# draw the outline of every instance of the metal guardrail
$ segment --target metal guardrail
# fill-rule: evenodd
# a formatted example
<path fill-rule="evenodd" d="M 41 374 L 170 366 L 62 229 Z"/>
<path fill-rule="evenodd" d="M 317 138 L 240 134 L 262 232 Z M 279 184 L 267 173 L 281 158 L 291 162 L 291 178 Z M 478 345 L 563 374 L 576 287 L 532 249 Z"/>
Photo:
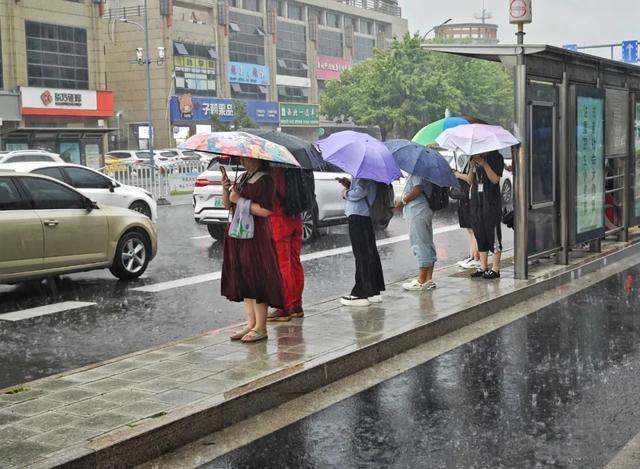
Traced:
<path fill-rule="evenodd" d="M 121 163 L 108 165 L 100 169 L 102 173 L 123 184 L 141 188 L 151 193 L 156 200 L 165 199 L 172 195 L 178 195 L 192 193 L 197 176 L 207 168 L 208 163 L 201 161 L 177 161 L 155 166 L 137 163 Z"/>
<path fill-rule="evenodd" d="M 401 17 L 401 10 L 396 1 L 382 0 L 338 0 L 338 2 L 346 5 L 353 6 L 357 8 L 365 9 L 379 12 L 394 16 Z"/>

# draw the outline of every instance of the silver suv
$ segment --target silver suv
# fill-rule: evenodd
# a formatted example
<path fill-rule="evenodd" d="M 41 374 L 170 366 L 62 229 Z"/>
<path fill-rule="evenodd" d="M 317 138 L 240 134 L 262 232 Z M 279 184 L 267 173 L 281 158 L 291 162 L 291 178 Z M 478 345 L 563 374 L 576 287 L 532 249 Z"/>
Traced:
<path fill-rule="evenodd" d="M 220 165 L 224 165 L 230 178 L 234 179 L 236 172 L 240 174 L 242 169 L 233 165 L 228 164 L 228 161 L 215 156 L 211 161 L 206 170 L 197 177 L 193 195 L 194 217 L 197 223 L 206 225 L 211 236 L 217 240 L 222 240 L 224 236 L 224 227 L 228 222 L 229 214 L 223 204 Z M 303 241 L 307 242 L 317 236 L 319 227 L 346 224 L 345 203 L 341 196 L 341 187 L 335 179 L 339 177 L 349 177 L 346 173 L 330 171 L 314 171 L 315 189 L 315 202 L 313 210 L 308 211 L 303 214 L 304 222 Z"/>

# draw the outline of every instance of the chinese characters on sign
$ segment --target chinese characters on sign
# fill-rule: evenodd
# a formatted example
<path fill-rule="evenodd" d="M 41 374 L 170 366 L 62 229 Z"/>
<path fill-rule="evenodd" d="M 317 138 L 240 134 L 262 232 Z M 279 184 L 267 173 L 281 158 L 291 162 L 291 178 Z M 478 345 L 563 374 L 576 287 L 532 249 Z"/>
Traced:
<path fill-rule="evenodd" d="M 54 101 L 56 105 L 63 106 L 82 106 L 82 95 L 78 93 L 60 93 L 56 92 L 54 95 Z"/>
<path fill-rule="evenodd" d="M 352 62 L 348 60 L 318 55 L 316 61 L 316 78 L 319 80 L 335 80 L 339 79 L 342 72 L 352 68 Z"/>
<path fill-rule="evenodd" d="M 228 62 L 228 78 L 230 83 L 238 83 L 264 85 L 270 85 L 270 74 L 269 67 L 264 65 L 235 62 Z"/>
<path fill-rule="evenodd" d="M 206 116 L 217 115 L 220 117 L 233 117 L 234 113 L 233 104 L 231 103 L 223 104 L 225 103 L 210 103 L 206 102 L 202 104 L 202 113 Z"/>
<path fill-rule="evenodd" d="M 220 122 L 229 123 L 233 121 L 235 117 L 235 105 L 233 99 L 223 98 L 202 97 L 188 95 L 172 96 L 170 102 L 170 114 L 172 123 L 188 121 L 202 123 L 211 123 L 211 116 L 218 116 Z M 247 116 L 256 123 L 263 123 L 278 124 L 279 120 L 279 112 L 278 103 L 265 101 L 245 101 Z"/>
<path fill-rule="evenodd" d="M 578 96 L 577 105 L 577 140 L 576 145 L 577 163 L 576 226 L 578 235 L 588 233 L 595 230 L 603 229 L 604 223 L 604 177 L 603 173 L 604 163 L 604 148 L 603 144 L 604 118 L 603 99 L 583 96 Z"/>
<path fill-rule="evenodd" d="M 319 105 L 290 103 L 280 103 L 280 127 L 319 127 Z"/>

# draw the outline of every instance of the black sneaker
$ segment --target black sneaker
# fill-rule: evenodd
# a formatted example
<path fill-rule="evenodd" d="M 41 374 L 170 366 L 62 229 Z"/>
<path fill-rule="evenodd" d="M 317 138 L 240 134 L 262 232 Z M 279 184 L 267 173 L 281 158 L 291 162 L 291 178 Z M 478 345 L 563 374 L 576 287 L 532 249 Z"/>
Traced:
<path fill-rule="evenodd" d="M 472 278 L 477 278 L 484 277 L 484 275 L 488 272 L 486 271 L 481 269 L 477 269 L 477 270 L 471 273 L 470 276 Z"/>
<path fill-rule="evenodd" d="M 500 274 L 499 270 L 498 272 L 492 270 L 487 270 L 482 276 L 484 279 L 488 280 L 500 278 Z"/>

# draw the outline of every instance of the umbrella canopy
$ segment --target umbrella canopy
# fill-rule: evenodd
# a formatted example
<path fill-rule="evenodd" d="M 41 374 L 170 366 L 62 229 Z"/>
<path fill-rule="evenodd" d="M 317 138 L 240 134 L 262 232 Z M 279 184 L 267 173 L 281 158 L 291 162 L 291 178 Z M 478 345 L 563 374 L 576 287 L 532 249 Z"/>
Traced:
<path fill-rule="evenodd" d="M 303 169 L 319 169 L 323 168 L 325 164 L 318 149 L 310 142 L 299 137 L 278 131 L 261 129 L 246 129 L 247 132 L 283 146 L 288 149 L 298 162 Z"/>
<path fill-rule="evenodd" d="M 435 143 L 437 138 L 444 130 L 461 125 L 466 125 L 471 123 L 468 119 L 461 117 L 446 117 L 431 123 L 424 127 L 413 137 L 412 141 L 421 145 L 431 145 Z"/>
<path fill-rule="evenodd" d="M 180 148 L 206 152 L 222 155 L 252 158 L 268 161 L 274 163 L 291 165 L 299 167 L 300 165 L 291 153 L 284 147 L 265 139 L 246 132 L 214 132 L 212 133 L 200 134 L 192 136 L 183 144 L 179 145 Z"/>
<path fill-rule="evenodd" d="M 344 171 L 356 178 L 368 179 L 388 184 L 402 176 L 401 171 L 391 153 L 382 142 L 367 134 L 351 131 L 342 131 L 334 134 L 318 142 L 324 160 L 335 165 Z"/>
<path fill-rule="evenodd" d="M 459 183 L 446 159 L 436 151 L 407 140 L 389 140 L 384 143 L 390 150 L 401 169 L 409 173 L 423 178 L 436 185 L 443 187 L 452 187 L 459 188 Z"/>
<path fill-rule="evenodd" d="M 474 155 L 507 148 L 520 143 L 513 135 L 501 126 L 478 124 L 470 124 L 455 127 L 446 130 L 436 139 L 436 143 L 443 148 L 458 151 L 468 155 Z"/>

